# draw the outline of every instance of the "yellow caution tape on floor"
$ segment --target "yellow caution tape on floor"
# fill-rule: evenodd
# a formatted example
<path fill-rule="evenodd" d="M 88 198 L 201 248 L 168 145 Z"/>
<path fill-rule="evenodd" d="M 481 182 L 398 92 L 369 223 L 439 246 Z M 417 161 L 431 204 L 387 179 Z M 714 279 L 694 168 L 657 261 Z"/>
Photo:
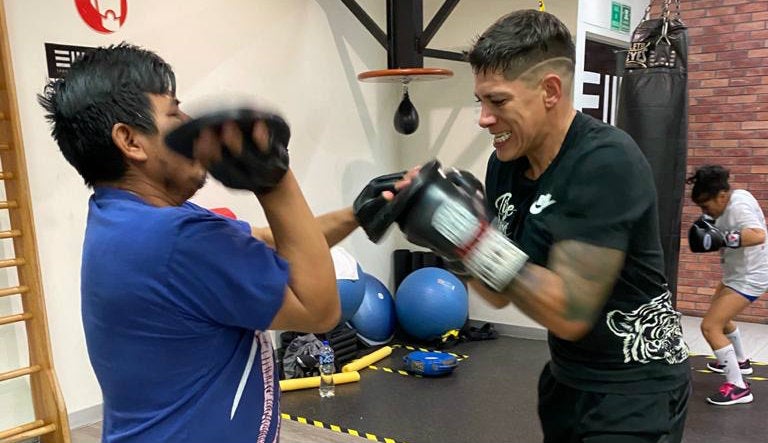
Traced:
<path fill-rule="evenodd" d="M 417 374 L 410 373 L 404 370 L 397 370 L 392 368 L 384 367 L 378 367 L 374 365 L 371 365 L 367 368 L 374 370 L 379 370 L 390 373 L 406 376 L 414 376 L 412 377 L 422 378 L 422 376 Z"/>
<path fill-rule="evenodd" d="M 303 417 L 295 416 L 285 413 L 281 413 L 281 418 L 283 419 L 295 421 L 304 424 L 310 424 L 316 427 L 330 430 L 331 431 L 351 435 L 357 437 L 361 437 L 373 441 L 384 443 L 406 443 L 403 441 L 385 437 L 381 437 L 371 433 L 363 432 L 349 428 L 345 428 L 339 425 L 326 424 L 318 420 L 310 419 Z"/>

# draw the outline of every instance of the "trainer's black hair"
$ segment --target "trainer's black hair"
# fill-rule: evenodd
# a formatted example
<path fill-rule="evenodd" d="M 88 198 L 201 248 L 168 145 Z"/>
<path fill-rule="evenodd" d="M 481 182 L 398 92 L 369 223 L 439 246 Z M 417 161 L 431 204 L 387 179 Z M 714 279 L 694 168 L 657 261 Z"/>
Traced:
<path fill-rule="evenodd" d="M 501 17 L 477 39 L 467 54 L 467 58 L 475 73 L 502 72 L 508 80 L 515 79 L 519 74 L 544 61 L 556 58 L 569 59 L 571 75 L 575 61 L 575 47 L 571 34 L 565 25 L 555 15 L 535 10 L 520 10 Z"/>
<path fill-rule="evenodd" d="M 61 78 L 50 81 L 38 97 L 38 101 L 47 112 L 46 118 L 51 125 L 51 132 L 65 158 L 83 178 L 86 185 L 91 186 L 98 182 L 118 180 L 124 175 L 127 167 L 123 155 L 112 139 L 112 127 L 118 123 L 124 123 L 148 134 L 158 133 L 148 94 L 169 94 L 175 96 L 176 84 L 172 68 L 155 53 L 124 42 L 87 52 L 72 64 L 68 72 Z"/>
<path fill-rule="evenodd" d="M 719 165 L 705 165 L 698 168 L 693 175 L 687 178 L 686 183 L 693 185 L 691 197 L 694 202 L 698 204 L 708 201 L 716 197 L 722 191 L 730 191 L 730 186 L 728 182 L 730 171 Z"/>

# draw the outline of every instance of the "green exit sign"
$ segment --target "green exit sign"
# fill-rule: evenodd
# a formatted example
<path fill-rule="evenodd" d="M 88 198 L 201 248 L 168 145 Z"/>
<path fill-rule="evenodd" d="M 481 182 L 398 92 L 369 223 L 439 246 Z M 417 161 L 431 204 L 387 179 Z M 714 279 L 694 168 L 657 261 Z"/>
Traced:
<path fill-rule="evenodd" d="M 611 29 L 617 31 L 627 33 L 630 31 L 631 11 L 631 7 L 614 1 L 611 8 Z"/>

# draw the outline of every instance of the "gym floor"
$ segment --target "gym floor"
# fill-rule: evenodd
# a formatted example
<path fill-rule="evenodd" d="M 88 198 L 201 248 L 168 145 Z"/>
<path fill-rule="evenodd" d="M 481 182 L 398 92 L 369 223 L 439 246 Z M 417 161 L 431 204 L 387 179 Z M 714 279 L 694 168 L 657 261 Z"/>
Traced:
<path fill-rule="evenodd" d="M 503 336 L 495 340 L 462 343 L 447 350 L 458 355 L 461 360 L 453 375 L 435 378 L 422 378 L 400 373 L 403 358 L 411 349 L 395 345 L 392 355 L 361 371 L 361 381 L 354 383 L 338 385 L 333 399 L 320 399 L 316 389 L 284 392 L 281 398 L 281 409 L 283 416 L 282 443 L 315 443 L 375 441 L 393 443 L 470 442 L 540 442 L 541 436 L 536 411 L 536 384 L 539 372 L 548 358 L 546 341 Z M 688 340 L 692 350 L 693 392 L 684 439 L 685 443 L 713 442 L 726 443 L 765 442 L 761 425 L 768 396 L 768 365 L 763 354 L 753 352 L 755 373 L 746 377 L 751 383 L 756 400 L 752 404 L 718 407 L 707 404 L 705 398 L 716 390 L 723 379 L 722 375 L 710 373 L 705 366 L 712 352 L 705 352 L 699 340 Z M 73 430 L 73 443 L 94 443 L 100 441 L 100 424 Z M 741 329 L 751 329 L 745 335 L 756 340 L 755 345 L 768 335 L 768 326 L 745 324 Z M 687 337 L 697 337 L 697 319 L 690 319 L 683 325 Z"/>

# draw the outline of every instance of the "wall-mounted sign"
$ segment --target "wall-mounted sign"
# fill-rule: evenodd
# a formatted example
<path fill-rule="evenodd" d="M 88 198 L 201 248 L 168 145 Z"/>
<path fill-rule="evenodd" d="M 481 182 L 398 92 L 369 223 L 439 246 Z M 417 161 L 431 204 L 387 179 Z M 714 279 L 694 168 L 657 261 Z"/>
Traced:
<path fill-rule="evenodd" d="M 611 29 L 617 31 L 627 33 L 630 31 L 631 13 L 631 6 L 623 4 L 613 1 L 611 9 Z"/>
<path fill-rule="evenodd" d="M 48 74 L 49 78 L 60 78 L 68 71 L 72 63 L 85 53 L 97 49 L 93 47 L 67 45 L 52 43 L 45 43 L 45 49 L 47 62 Z"/>
<path fill-rule="evenodd" d="M 124 24 L 127 14 L 127 0 L 75 0 L 75 4 L 80 15 L 87 25 L 97 32 L 106 33 L 112 33 L 118 30 Z"/>

